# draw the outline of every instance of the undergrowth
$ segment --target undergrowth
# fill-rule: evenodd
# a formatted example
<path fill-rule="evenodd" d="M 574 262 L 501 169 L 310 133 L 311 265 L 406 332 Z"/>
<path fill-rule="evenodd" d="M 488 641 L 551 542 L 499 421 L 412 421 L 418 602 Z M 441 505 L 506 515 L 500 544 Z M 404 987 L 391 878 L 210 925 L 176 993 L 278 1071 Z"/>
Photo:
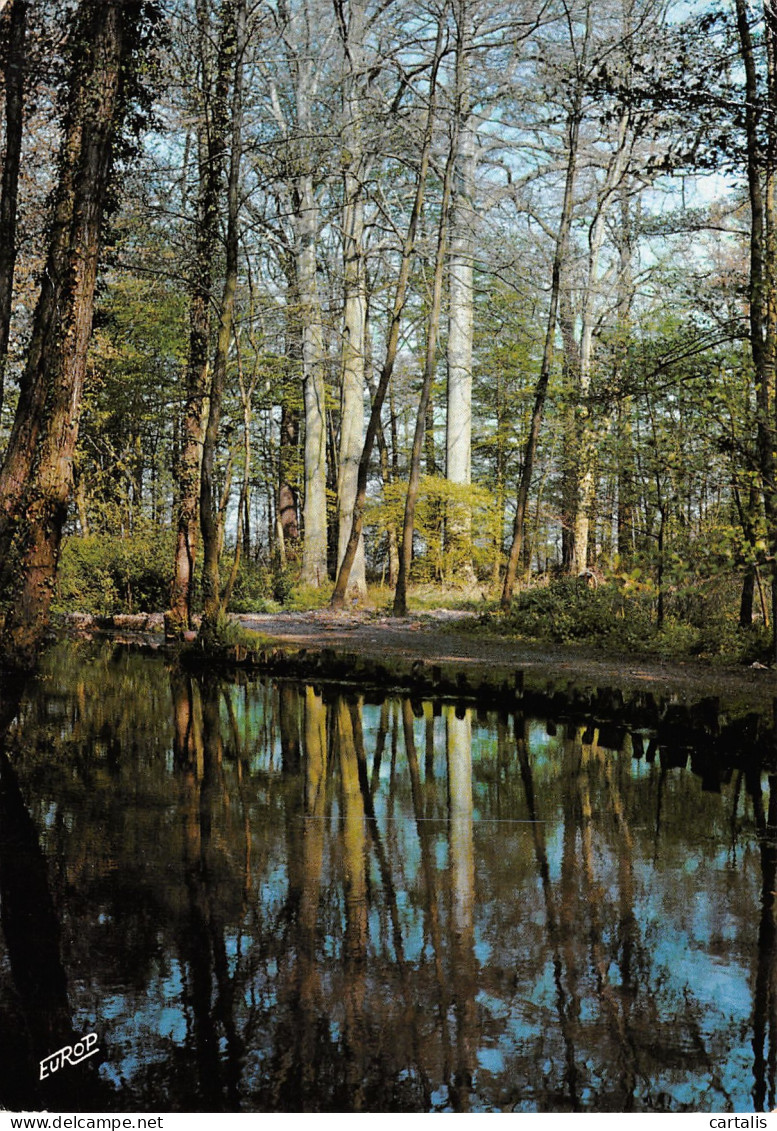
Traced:
<path fill-rule="evenodd" d="M 529 588 L 516 595 L 508 612 L 502 613 L 493 608 L 481 617 L 481 623 L 502 633 L 554 643 L 580 643 L 612 651 L 675 657 L 695 657 L 733 663 L 765 662 L 769 651 L 769 631 L 760 622 L 744 629 L 737 624 L 735 595 L 724 593 L 714 587 L 706 591 L 698 588 L 695 593 L 672 593 L 666 596 L 663 623 L 659 625 L 656 594 L 648 589 L 630 589 L 617 581 L 609 581 L 592 588 L 578 579 L 557 579 L 548 584 Z"/>

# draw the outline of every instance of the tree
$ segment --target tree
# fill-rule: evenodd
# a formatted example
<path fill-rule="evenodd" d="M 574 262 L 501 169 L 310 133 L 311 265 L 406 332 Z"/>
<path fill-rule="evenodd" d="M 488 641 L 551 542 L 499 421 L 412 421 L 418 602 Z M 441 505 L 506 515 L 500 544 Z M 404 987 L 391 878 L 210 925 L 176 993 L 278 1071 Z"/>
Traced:
<path fill-rule="evenodd" d="M 12 0 L 3 16 L 9 25 L 5 48 L 4 68 L 5 74 L 5 149 L 0 190 L 0 412 L 3 404 L 5 369 L 11 322 L 13 283 L 17 249 L 17 213 L 19 172 L 22 146 L 25 51 L 27 15 L 27 0 Z"/>
<path fill-rule="evenodd" d="M 91 328 L 99 248 L 118 134 L 130 101 L 138 92 L 136 77 L 140 53 L 159 17 L 155 6 L 142 0 L 82 0 L 75 17 L 70 47 L 71 66 L 64 110 L 58 181 L 50 225 L 49 249 L 15 418 L 0 477 L 0 649 L 6 664 L 31 667 L 46 629 L 70 487 Z"/>
<path fill-rule="evenodd" d="M 407 616 L 407 589 L 412 558 L 415 510 L 420 484 L 422 447 L 424 440 L 432 383 L 435 373 L 443 278 L 447 251 L 449 223 L 454 168 L 458 154 L 458 139 L 461 116 L 460 106 L 455 104 L 452 115 L 450 140 L 444 173 L 431 299 L 427 323 L 427 335 L 423 381 L 419 400 L 406 495 L 399 563 L 399 571 L 394 599 L 393 612 L 395 616 Z M 462 87 L 460 73 L 464 65 L 463 22 L 460 18 L 457 22 L 456 52 L 457 80 L 455 86 L 458 94 Z"/>
<path fill-rule="evenodd" d="M 365 33 L 365 10 L 362 0 L 353 0 L 347 10 L 340 0 L 335 0 L 335 10 L 344 54 L 343 99 L 343 149 L 344 161 L 343 184 L 343 322 L 340 436 L 337 494 L 338 518 L 338 569 L 344 556 L 350 533 L 358 484 L 358 466 L 363 444 L 367 315 L 365 255 L 364 178 L 367 161 L 363 152 L 363 120 L 367 91 L 367 75 L 363 40 Z M 366 593 L 364 540 L 363 535 L 358 544 L 350 583 L 362 598 Z"/>
<path fill-rule="evenodd" d="M 567 122 L 567 156 L 564 192 L 556 240 L 551 279 L 550 307 L 548 313 L 542 362 L 536 385 L 530 426 L 524 447 L 511 545 L 502 589 L 501 604 L 503 608 L 509 608 L 513 593 L 522 549 L 529 494 L 553 359 L 561 281 L 561 270 L 567 253 L 572 217 L 573 196 L 578 157 L 578 148 L 581 114 L 581 91 L 578 85 L 578 93 L 569 111 Z"/>
<path fill-rule="evenodd" d="M 262 64 L 269 88 L 269 110 L 278 132 L 275 172 L 277 191 L 290 225 L 293 262 L 293 289 L 297 303 L 300 334 L 304 408 L 304 473 L 302 581 L 318 588 L 327 579 L 326 443 L 327 435 L 325 338 L 318 278 L 318 242 L 320 215 L 317 193 L 320 170 L 321 147 L 318 138 L 323 124 L 315 118 L 316 104 L 326 71 L 320 64 L 336 31 L 332 26 L 323 33 L 322 42 L 314 41 L 314 28 L 324 30 L 318 0 L 295 0 L 290 4 L 279 3 L 275 15 L 277 30 L 277 54 Z"/>
<path fill-rule="evenodd" d="M 777 663 L 777 489 L 775 453 L 777 398 L 777 220 L 774 179 L 777 175 L 777 125 L 774 120 L 777 103 L 777 16 L 771 4 L 765 3 L 763 9 L 766 70 L 766 107 L 762 108 L 753 41 L 749 24 L 749 11 L 745 0 L 736 0 L 737 27 L 741 55 L 745 73 L 745 122 L 747 177 L 751 213 L 750 244 L 749 313 L 750 342 L 755 373 L 757 408 L 757 444 L 771 568 L 773 659 Z M 761 138 L 762 117 L 766 117 L 766 139 Z"/>
<path fill-rule="evenodd" d="M 223 33 L 222 48 L 227 66 L 231 60 L 233 72 L 229 167 L 226 189 L 227 227 L 225 241 L 226 260 L 223 290 L 220 304 L 218 333 L 211 381 L 202 457 L 200 509 L 204 551 L 203 570 L 203 594 L 204 602 L 202 632 L 206 640 L 215 634 L 219 615 L 225 611 L 221 593 L 219 563 L 223 539 L 223 520 L 215 493 L 214 468 L 229 354 L 232 338 L 238 274 L 238 231 L 241 152 L 242 76 L 245 33 L 245 0 L 235 3 L 225 3 L 222 8 Z M 227 120 L 214 123 L 214 133 L 224 132 L 226 142 Z M 219 117 L 226 117 L 225 106 L 219 112 Z"/>
<path fill-rule="evenodd" d="M 449 302 L 447 351 L 446 476 L 452 483 L 466 485 L 471 481 L 472 367 L 474 323 L 474 199 L 477 144 L 470 86 L 470 33 L 471 9 L 465 0 L 455 5 L 458 37 L 455 78 L 455 111 L 458 120 L 455 128 L 457 178 L 451 216 L 451 251 L 449 263 Z M 446 517 L 446 539 L 455 556 L 461 558 L 466 581 L 474 581 L 474 573 L 467 549 L 471 536 L 471 517 L 464 508 L 451 506 Z"/>
<path fill-rule="evenodd" d="M 397 355 L 401 319 L 404 309 L 417 231 L 424 201 L 434 128 L 437 99 L 437 79 L 443 52 L 444 36 L 444 15 L 440 14 L 437 20 L 436 38 L 429 78 L 427 105 L 413 205 L 407 230 L 403 242 L 400 265 L 387 341 L 385 359 L 373 398 L 370 416 L 359 463 L 357 488 L 350 534 L 341 562 L 331 600 L 332 608 L 341 608 L 344 604 L 347 587 L 363 528 L 369 468 L 373 447 L 380 425 L 381 411 L 391 380 Z"/>
<path fill-rule="evenodd" d="M 234 6 L 231 0 L 221 3 L 216 55 L 213 59 L 209 4 L 197 4 L 197 59 L 201 88 L 193 94 L 196 103 L 197 193 L 193 265 L 190 278 L 190 314 L 189 353 L 186 372 L 186 402 L 182 426 L 182 439 L 177 471 L 177 531 L 170 607 L 165 620 L 166 634 L 175 637 L 192 627 L 192 603 L 198 535 L 197 529 L 203 470 L 203 454 L 212 380 L 211 360 L 212 292 L 215 261 L 220 248 L 219 224 L 224 166 L 227 151 L 228 97 L 235 52 Z M 212 503 L 209 495 L 206 501 L 208 512 L 204 520 L 207 530 L 212 520 Z M 210 472 L 205 468 L 206 494 L 210 488 Z"/>

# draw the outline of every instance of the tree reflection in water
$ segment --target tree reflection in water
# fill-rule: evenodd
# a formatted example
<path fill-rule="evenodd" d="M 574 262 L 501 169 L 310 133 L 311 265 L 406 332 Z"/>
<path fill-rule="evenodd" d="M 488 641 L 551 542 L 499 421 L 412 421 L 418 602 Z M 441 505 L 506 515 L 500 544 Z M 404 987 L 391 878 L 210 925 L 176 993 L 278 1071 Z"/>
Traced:
<path fill-rule="evenodd" d="M 102 1061 L 58 1102 L 72 1110 L 424 1110 L 768 1110 L 774 1105 L 777 1028 L 775 893 L 777 886 L 777 778 L 760 773 L 755 756 L 737 772 L 703 759 L 704 779 L 686 769 L 669 733 L 655 734 L 474 711 L 470 706 L 387 700 L 370 705 L 352 691 L 195 678 L 128 651 L 66 646 L 52 654 L 49 669 L 5 716 L 0 784 L 0 892 L 4 940 L 0 963 L 1 1031 L 17 1034 L 17 1071 L 0 1099 L 9 1107 L 41 1104 L 35 1058 L 62 1034 L 99 1033 Z"/>

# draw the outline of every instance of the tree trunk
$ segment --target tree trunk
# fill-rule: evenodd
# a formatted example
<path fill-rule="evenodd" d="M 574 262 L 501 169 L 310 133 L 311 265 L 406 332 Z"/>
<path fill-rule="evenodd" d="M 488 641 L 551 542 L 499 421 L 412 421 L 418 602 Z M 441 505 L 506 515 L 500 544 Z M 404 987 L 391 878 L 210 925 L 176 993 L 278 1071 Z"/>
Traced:
<path fill-rule="evenodd" d="M 634 531 L 636 514 L 634 502 L 635 494 L 631 421 L 632 403 L 631 397 L 623 397 L 618 400 L 616 420 L 617 447 L 617 554 L 621 568 L 626 568 L 633 558 L 635 544 Z"/>
<path fill-rule="evenodd" d="M 202 113 L 197 122 L 198 146 L 198 203 L 193 274 L 190 282 L 189 349 L 186 378 L 187 396 L 182 429 L 182 441 L 176 479 L 178 495 L 176 544 L 170 609 L 165 616 L 166 635 L 176 637 L 192 626 L 192 604 L 197 545 L 197 533 L 203 453 L 210 387 L 211 294 L 213 266 L 218 246 L 218 224 L 221 180 L 225 150 L 224 118 L 229 78 L 228 62 L 225 51 L 219 50 L 215 88 L 212 97 L 214 108 L 212 122 Z M 212 100 L 207 65 L 209 32 L 205 8 L 198 5 L 202 97 L 207 106 Z M 225 9 L 230 0 L 224 0 Z"/>
<path fill-rule="evenodd" d="M 472 373 L 474 322 L 473 262 L 474 258 L 474 192 L 476 164 L 476 137 L 471 115 L 469 81 L 467 5 L 463 2 L 456 7 L 461 41 L 457 59 L 458 134 L 457 179 L 451 215 L 451 250 L 449 272 L 449 308 L 447 353 L 446 478 L 461 487 L 471 483 Z M 467 583 L 474 584 L 476 580 L 471 557 L 471 510 L 467 505 L 449 502 L 446 518 L 446 544 L 455 569 Z"/>
<path fill-rule="evenodd" d="M 357 86 L 364 73 L 362 40 L 364 25 L 364 9 L 361 0 L 351 0 L 349 21 L 341 4 L 335 4 L 346 62 L 344 105 L 343 148 L 347 163 L 344 172 L 343 235 L 344 289 L 344 315 L 342 355 L 341 417 L 337 495 L 338 517 L 338 569 L 344 557 L 350 533 L 358 484 L 358 466 L 363 444 L 366 353 L 366 322 L 367 308 L 364 251 L 364 205 L 362 180 L 364 173 L 362 146 L 362 99 L 365 92 Z M 360 598 L 367 593 L 363 534 L 359 540 L 350 578 L 351 587 Z"/>
<path fill-rule="evenodd" d="M 578 575 L 586 571 L 589 563 L 589 543 L 592 512 L 595 500 L 598 433 L 607 430 L 607 422 L 594 426 L 590 403 L 594 361 L 593 354 L 594 323 L 596 311 L 596 302 L 600 289 L 599 264 L 605 233 L 606 217 L 613 193 L 619 187 L 625 171 L 628 155 L 627 139 L 631 113 L 625 109 L 620 116 L 616 147 L 611 155 L 604 184 L 598 198 L 595 215 L 589 230 L 587 279 L 581 316 L 581 332 L 579 353 L 577 415 L 577 473 L 574 539 L 573 572 Z"/>
<path fill-rule="evenodd" d="M 553 358 L 562 265 L 566 256 L 571 225 L 580 123 L 580 92 L 570 115 L 567 165 L 563 200 L 552 271 L 550 301 L 542 362 L 536 388 L 529 431 L 524 448 L 523 462 L 520 476 L 512 541 L 502 590 L 501 605 L 504 610 L 510 607 L 523 545 L 523 529 L 526 516 L 531 481 Z"/>
<path fill-rule="evenodd" d="M 331 600 L 332 608 L 343 607 L 347 587 L 362 532 L 369 466 L 384 400 L 392 376 L 398 348 L 400 323 L 404 307 L 417 229 L 424 199 L 436 109 L 436 96 L 437 78 L 442 55 L 444 32 L 443 17 L 438 20 L 437 36 L 429 83 L 428 105 L 413 207 L 408 228 L 403 245 L 401 262 L 395 295 L 384 363 L 373 401 L 358 470 L 358 481 L 351 530 Z"/>
<path fill-rule="evenodd" d="M 344 328 L 338 487 L 338 569 L 345 555 L 351 528 L 358 483 L 358 466 L 363 444 L 365 369 L 364 347 L 366 299 L 362 248 L 363 220 L 363 202 L 354 199 L 346 211 L 345 290 Z M 360 537 L 349 581 L 361 597 L 366 595 L 365 557 L 363 536 Z"/>
<path fill-rule="evenodd" d="M 24 72 L 27 0 L 10 0 L 8 39 L 5 48 L 5 149 L 0 196 L 0 415 L 3 407 L 5 372 L 10 329 L 13 284 L 16 255 L 17 200 L 23 125 Z"/>
<path fill-rule="evenodd" d="M 305 489 L 303 509 L 304 531 L 303 535 L 302 582 L 318 588 L 327 578 L 326 445 L 326 418 L 324 364 L 325 360 L 323 328 L 316 270 L 316 242 L 318 222 L 318 211 L 314 195 L 312 174 L 305 173 L 298 178 L 294 221 L 296 273 L 302 331 L 302 348 L 305 428 L 304 453 L 304 473 Z"/>
<path fill-rule="evenodd" d="M 616 550 L 620 568 L 627 566 L 633 556 L 634 538 L 634 472 L 631 428 L 632 398 L 624 392 L 631 328 L 631 308 L 634 297 L 634 287 L 632 271 L 633 241 L 633 230 L 627 186 L 624 182 L 620 189 L 621 217 L 616 241 L 618 253 L 618 296 L 614 383 L 617 398 L 615 424 L 617 461 L 616 482 Z"/>
<path fill-rule="evenodd" d="M 242 557 L 250 558 L 250 482 L 252 455 L 251 438 L 252 402 L 258 370 L 256 366 L 250 383 L 246 384 L 241 360 L 240 339 L 238 334 L 236 341 L 239 390 L 243 413 L 243 472 L 237 514 L 237 525 L 234 557 L 223 595 L 223 609 L 229 608 Z"/>
<path fill-rule="evenodd" d="M 775 131 L 773 113 L 776 102 L 774 63 L 775 28 L 773 14 L 764 6 L 765 31 L 767 42 L 768 90 L 770 111 L 764 184 L 762 178 L 761 141 L 759 135 L 759 88 L 746 0 L 736 0 L 737 22 L 746 88 L 745 118 L 748 180 L 751 216 L 749 300 L 750 304 L 750 339 L 756 385 L 758 454 L 769 548 L 772 600 L 773 660 L 777 662 L 777 498 L 774 449 L 775 419 L 775 287 L 776 283 L 774 195 Z"/>
<path fill-rule="evenodd" d="M 227 190 L 227 220 L 225 276 L 219 315 L 219 327 L 210 393 L 208 416 L 203 449 L 200 510 L 203 541 L 203 618 L 201 631 L 206 639 L 214 637 L 219 616 L 224 610 L 221 597 L 219 561 L 223 535 L 224 521 L 217 511 L 214 483 L 214 469 L 229 351 L 232 335 L 238 268 L 238 228 L 241 139 L 242 57 L 245 17 L 245 0 L 226 0 L 222 5 L 222 21 L 219 67 L 226 69 L 230 64 L 234 67 L 230 163 Z M 212 129 L 219 148 L 223 149 L 227 128 L 226 98 Z"/>
<path fill-rule="evenodd" d="M 297 449 L 299 438 L 299 418 L 297 410 L 289 404 L 288 399 L 281 405 L 281 419 L 279 443 L 279 481 L 277 515 L 277 521 L 279 537 L 279 555 L 283 564 L 296 560 L 299 538 L 298 499 L 294 471 L 297 461 Z"/>
<path fill-rule="evenodd" d="M 751 480 L 746 505 L 742 499 L 742 495 L 735 475 L 732 484 L 732 491 L 745 543 L 750 547 L 750 551 L 755 559 L 757 539 L 756 525 L 757 521 L 756 516 L 759 504 L 757 484 Z M 759 592 L 761 588 L 758 576 L 758 562 L 754 560 L 746 564 L 741 593 L 738 622 L 740 628 L 748 628 L 752 626 L 755 589 L 758 581 Z"/>
<path fill-rule="evenodd" d="M 559 296 L 559 321 L 563 351 L 562 366 L 562 382 L 564 406 L 562 414 L 563 446 L 561 461 L 562 465 L 561 506 L 561 569 L 566 574 L 574 573 L 575 547 L 575 522 L 577 510 L 577 479 L 578 475 L 577 454 L 577 424 L 576 405 L 579 376 L 580 360 L 569 281 L 563 276 Z"/>
<path fill-rule="evenodd" d="M 453 174 L 457 155 L 458 143 L 459 116 L 458 111 L 454 117 L 452 137 L 444 174 L 431 304 L 428 317 L 427 338 L 423 384 L 418 406 L 405 506 L 403 527 L 399 558 L 399 571 L 393 605 L 393 616 L 407 616 L 407 594 L 412 556 L 415 513 L 420 484 L 421 458 L 425 432 L 427 412 L 436 365 L 443 277 L 445 264 Z M 461 33 L 459 37 L 457 60 L 461 59 Z"/>
<path fill-rule="evenodd" d="M 16 414 L 0 478 L 0 650 L 6 664 L 31 668 L 46 630 L 70 488 L 91 327 L 102 221 L 111 173 L 114 142 L 123 108 L 123 89 L 130 76 L 130 56 L 135 45 L 142 6 L 114 0 L 83 0 L 76 17 L 72 64 L 49 249 Z"/>
<path fill-rule="evenodd" d="M 300 478 L 299 443 L 300 416 L 297 392 L 297 376 L 302 364 L 302 332 L 300 320 L 294 256 L 285 256 L 284 267 L 287 283 L 285 310 L 286 329 L 285 338 L 285 352 L 291 373 L 284 371 L 281 380 L 281 414 L 278 449 L 276 524 L 277 556 L 282 567 L 298 560 L 299 540 L 299 482 Z"/>

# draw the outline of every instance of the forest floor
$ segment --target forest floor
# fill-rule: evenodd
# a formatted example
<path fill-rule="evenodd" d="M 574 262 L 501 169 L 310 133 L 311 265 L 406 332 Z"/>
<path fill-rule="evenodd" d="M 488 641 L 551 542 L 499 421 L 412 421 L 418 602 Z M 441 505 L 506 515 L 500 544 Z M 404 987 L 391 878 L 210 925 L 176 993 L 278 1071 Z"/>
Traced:
<path fill-rule="evenodd" d="M 393 658 L 439 664 L 464 672 L 473 683 L 486 674 L 520 670 L 535 686 L 545 681 L 562 688 L 573 684 L 650 691 L 657 695 L 694 702 L 708 695 L 769 711 L 777 692 L 777 671 L 760 667 L 723 667 L 696 660 L 681 661 L 599 652 L 587 645 L 555 645 L 500 636 L 478 624 L 471 613 L 439 609 L 402 618 L 363 612 L 334 613 L 328 610 L 238 615 L 242 626 L 282 646 L 314 652 L 329 650 L 338 654 L 347 653 L 382 662 Z"/>

